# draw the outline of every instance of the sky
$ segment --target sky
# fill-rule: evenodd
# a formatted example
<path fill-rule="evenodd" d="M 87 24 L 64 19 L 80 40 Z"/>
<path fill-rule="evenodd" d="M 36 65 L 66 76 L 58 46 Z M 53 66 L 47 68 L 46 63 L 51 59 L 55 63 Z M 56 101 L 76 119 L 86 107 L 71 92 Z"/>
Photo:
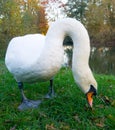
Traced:
<path fill-rule="evenodd" d="M 62 3 L 59 3 L 58 1 L 52 3 L 52 2 L 47 5 L 46 8 L 46 12 L 47 16 L 46 16 L 49 22 L 49 23 L 58 19 L 60 19 L 66 17 L 66 13 L 64 13 L 64 9 L 60 7 L 62 4 L 63 3 L 64 5 L 67 1 L 68 0 L 60 0 Z"/>

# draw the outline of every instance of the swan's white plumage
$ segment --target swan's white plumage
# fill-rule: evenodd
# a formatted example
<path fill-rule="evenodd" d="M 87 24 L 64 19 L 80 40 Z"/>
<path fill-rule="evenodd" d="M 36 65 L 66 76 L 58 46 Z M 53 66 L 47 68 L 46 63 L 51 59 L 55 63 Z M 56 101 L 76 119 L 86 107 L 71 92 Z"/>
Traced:
<path fill-rule="evenodd" d="M 45 36 L 44 36 L 40 34 L 30 34 L 28 35 L 22 36 L 13 38 L 10 42 L 8 47 L 6 55 L 5 60 L 6 65 L 11 73 L 13 74 L 17 81 L 25 81 L 26 83 L 26 79 L 28 81 L 26 78 L 30 76 L 31 78 L 31 73 L 33 73 L 34 72 L 36 68 L 34 66 L 39 58 L 44 46 L 45 40 Z M 34 76 L 33 78 L 30 80 L 33 80 Z"/>
<path fill-rule="evenodd" d="M 45 41 L 45 36 L 44 36 L 40 34 L 36 34 L 32 35 L 34 34 L 29 35 L 31 34 L 23 36 L 13 38 L 10 43 L 8 49 L 8 50 L 6 54 L 6 62 L 11 61 L 9 60 L 13 60 L 14 62 L 12 65 L 14 65 L 15 68 L 16 66 L 14 63 L 19 63 L 20 63 L 20 62 L 24 64 L 27 63 L 27 65 L 31 63 L 33 63 L 37 60 L 35 59 L 38 59 L 42 51 Z"/>
<path fill-rule="evenodd" d="M 48 31 L 46 35 L 46 37 L 36 34 L 32 35 L 28 35 L 21 37 L 19 37 L 12 39 L 7 50 L 5 61 L 7 66 L 9 70 L 14 76 L 17 81 L 24 82 L 33 82 L 39 80 L 46 80 L 51 78 L 57 73 L 61 66 L 63 59 L 63 55 L 64 53 L 62 44 L 64 39 L 67 35 L 71 37 L 73 41 L 74 45 L 73 55 L 72 62 L 72 69 L 75 81 L 76 81 L 84 93 L 88 92 L 90 85 L 92 85 L 96 88 L 97 88 L 97 84 L 93 76 L 88 64 L 90 52 L 90 46 L 89 37 L 87 31 L 82 24 L 78 21 L 74 19 L 68 18 L 66 18 L 62 20 L 58 20 L 52 24 Z"/>

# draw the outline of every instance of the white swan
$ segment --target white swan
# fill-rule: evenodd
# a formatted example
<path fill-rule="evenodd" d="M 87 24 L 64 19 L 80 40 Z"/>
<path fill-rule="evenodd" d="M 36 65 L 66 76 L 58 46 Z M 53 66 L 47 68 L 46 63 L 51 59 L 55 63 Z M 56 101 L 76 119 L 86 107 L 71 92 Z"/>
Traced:
<path fill-rule="evenodd" d="M 87 95 L 88 102 L 91 107 L 92 107 L 92 96 L 96 94 L 97 86 L 96 80 L 94 78 L 88 63 L 89 62 L 90 48 L 90 44 L 89 37 L 87 31 L 83 25 L 78 21 L 74 19 L 70 18 L 64 18 L 66 19 L 58 20 L 51 25 L 46 35 L 46 37 L 42 35 L 38 34 L 24 35 L 26 36 L 17 37 L 13 38 L 10 42 L 7 50 L 5 59 L 5 63 L 9 71 L 13 74 L 15 78 L 18 83 L 19 88 L 21 89 L 21 93 L 23 98 L 23 104 L 19 106 L 19 109 L 24 109 L 30 107 L 36 107 L 39 105 L 40 101 L 34 101 L 36 102 L 27 99 L 24 94 L 22 88 L 23 90 L 23 82 L 32 82 L 50 80 L 51 89 L 50 94 L 54 95 L 53 94 L 52 81 L 52 77 L 58 72 L 61 67 L 64 52 L 63 47 L 63 41 L 65 37 L 65 36 L 69 36 L 72 38 L 74 46 L 73 52 L 72 63 L 72 69 L 74 78 L 76 82 L 84 93 Z"/>

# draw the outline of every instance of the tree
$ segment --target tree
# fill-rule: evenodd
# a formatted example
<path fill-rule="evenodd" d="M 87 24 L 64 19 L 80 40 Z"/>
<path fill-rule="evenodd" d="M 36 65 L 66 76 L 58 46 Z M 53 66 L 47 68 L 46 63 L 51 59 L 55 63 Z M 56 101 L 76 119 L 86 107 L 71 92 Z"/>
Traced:
<path fill-rule="evenodd" d="M 68 0 L 67 4 L 66 5 L 67 16 L 72 17 L 73 19 L 73 17 L 82 22 L 86 21 L 85 20 L 85 12 L 87 8 L 86 9 L 87 5 L 87 0 Z"/>
<path fill-rule="evenodd" d="M 39 0 L 1 0 L 0 3 L 0 54 L 2 50 L 2 53 L 5 52 L 7 45 L 10 39 L 16 36 L 18 36 L 30 33 L 43 33 L 45 34 L 47 30 L 48 26 L 47 21 L 45 18 L 44 8 L 40 5 Z"/>
<path fill-rule="evenodd" d="M 46 34 L 46 33 L 48 29 L 48 23 L 46 19 L 47 18 L 42 16 L 45 16 L 45 11 L 44 7 L 40 7 L 42 8 L 39 8 L 38 17 L 38 21 L 40 22 L 37 23 L 38 25 L 38 27 L 40 31 L 40 33 L 45 34 Z M 40 24 L 38 24 L 38 23 L 39 23 Z"/>
<path fill-rule="evenodd" d="M 66 13 L 65 7 L 65 3 L 61 0 L 42 0 L 41 4 L 42 2 L 42 5 L 44 5 L 46 12 L 48 21 L 52 22 L 50 21 L 56 21 L 54 20 L 60 19 L 67 16 Z"/>
<path fill-rule="evenodd" d="M 45 34 L 47 30 L 48 26 L 47 21 L 45 17 L 45 10 L 43 6 L 41 6 L 39 0 L 26 0 L 28 1 L 22 0 L 18 0 L 18 4 L 19 3 L 21 8 L 22 20 L 24 32 L 29 33 L 37 33 L 35 32 L 43 33 Z"/>
<path fill-rule="evenodd" d="M 107 46 L 111 43 L 112 46 L 115 46 L 114 42 L 115 40 L 115 6 L 115 1 L 113 0 L 109 1 L 111 0 L 68 0 L 67 4 L 65 5 L 67 12 L 67 16 L 76 18 L 76 19 L 81 21 L 86 27 L 88 30 L 91 40 L 92 45 L 95 46 Z"/>
<path fill-rule="evenodd" d="M 20 29 L 19 29 L 21 26 L 20 27 L 21 21 L 20 11 L 19 8 L 13 0 L 3 0 L 1 1 L 0 2 L 0 53 L 3 53 L 1 54 L 0 55 L 4 54 L 5 50 L 6 47 L 8 42 L 11 38 L 12 37 L 16 36 L 16 34 L 20 34 Z"/>
<path fill-rule="evenodd" d="M 94 0 L 96 1 L 91 0 L 88 5 L 88 9 L 85 14 L 86 14 L 86 22 L 87 20 L 86 25 L 88 30 L 91 37 L 92 42 L 94 46 L 107 46 L 108 43 L 113 42 L 114 42 L 115 38 L 114 39 L 115 31 L 115 4 L 114 0 L 111 1 L 107 0 Z"/>

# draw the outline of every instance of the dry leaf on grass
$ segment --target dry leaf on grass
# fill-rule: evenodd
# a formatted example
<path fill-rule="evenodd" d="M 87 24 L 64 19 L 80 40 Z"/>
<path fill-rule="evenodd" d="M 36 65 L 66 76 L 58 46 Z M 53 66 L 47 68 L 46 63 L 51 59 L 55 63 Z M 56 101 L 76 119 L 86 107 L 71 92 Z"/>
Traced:
<path fill-rule="evenodd" d="M 92 122 L 97 126 L 100 127 L 104 127 L 105 126 L 104 121 L 105 123 L 105 117 L 95 117 L 91 118 Z"/>
<path fill-rule="evenodd" d="M 103 128 L 105 125 L 106 124 L 100 123 L 96 123 L 96 126 Z"/>
<path fill-rule="evenodd" d="M 16 125 L 15 125 L 11 128 L 9 129 L 11 130 L 16 130 Z"/>
<path fill-rule="evenodd" d="M 115 116 L 114 116 L 110 114 L 106 117 L 108 118 L 112 121 L 115 122 Z"/>
<path fill-rule="evenodd" d="M 78 123 L 81 123 L 80 119 L 78 115 L 75 115 L 74 118 Z"/>
<path fill-rule="evenodd" d="M 114 99 L 111 103 L 112 106 L 115 106 L 115 101 Z"/>
<path fill-rule="evenodd" d="M 112 101 L 111 100 L 108 96 L 100 94 L 100 95 L 96 97 L 102 102 L 107 105 L 110 105 Z"/>
<path fill-rule="evenodd" d="M 56 127 L 55 129 L 54 124 L 47 124 L 46 126 L 46 130 L 56 130 Z"/>

